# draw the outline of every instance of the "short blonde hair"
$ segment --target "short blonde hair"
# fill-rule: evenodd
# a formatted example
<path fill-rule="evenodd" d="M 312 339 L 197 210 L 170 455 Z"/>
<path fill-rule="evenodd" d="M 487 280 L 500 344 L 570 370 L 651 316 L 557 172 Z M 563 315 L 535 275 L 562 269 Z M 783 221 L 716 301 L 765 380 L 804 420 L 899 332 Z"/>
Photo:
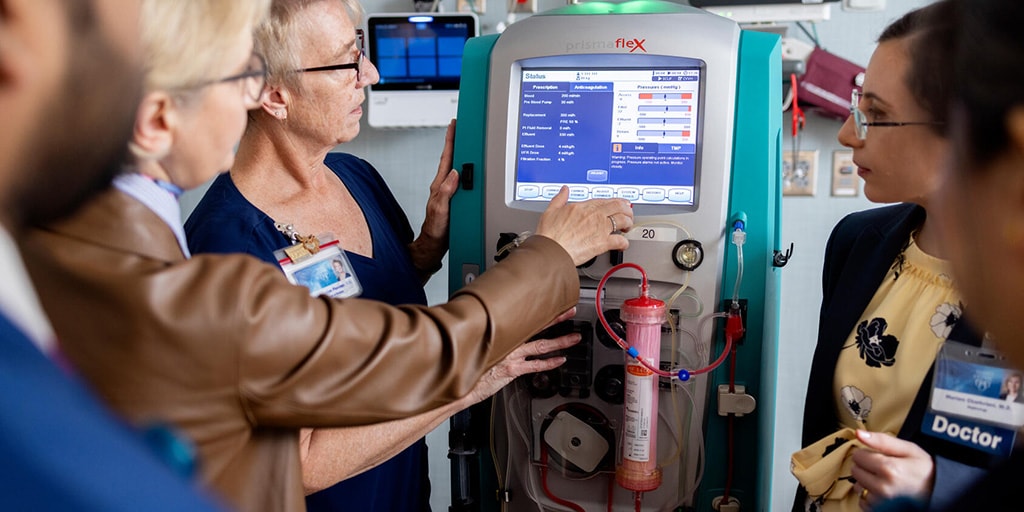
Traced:
<path fill-rule="evenodd" d="M 271 0 L 142 0 L 140 20 L 145 67 L 145 91 L 165 90 L 170 91 L 186 89 L 220 77 L 224 72 L 224 55 L 227 48 L 237 43 L 240 32 L 249 24 L 257 25 L 268 17 Z"/>
<path fill-rule="evenodd" d="M 273 0 L 269 17 L 262 23 L 258 25 L 255 31 L 255 40 L 256 50 L 265 57 L 269 74 L 268 83 L 272 85 L 282 85 L 294 90 L 300 90 L 297 70 L 300 66 L 300 34 L 303 27 L 299 27 L 296 19 L 299 12 L 319 2 L 330 1 L 338 1 L 344 5 L 353 23 L 358 26 L 361 21 L 364 11 L 358 0 Z"/>
<path fill-rule="evenodd" d="M 1024 391 L 1024 390 L 1020 389 L 1024 384 L 1024 378 L 1020 373 L 1014 372 L 1008 374 L 1004 379 L 1001 385 L 1000 394 L 1004 396 L 1009 393 L 1009 389 L 1008 385 L 1011 380 L 1016 380 L 1018 384 L 1018 392 Z"/>

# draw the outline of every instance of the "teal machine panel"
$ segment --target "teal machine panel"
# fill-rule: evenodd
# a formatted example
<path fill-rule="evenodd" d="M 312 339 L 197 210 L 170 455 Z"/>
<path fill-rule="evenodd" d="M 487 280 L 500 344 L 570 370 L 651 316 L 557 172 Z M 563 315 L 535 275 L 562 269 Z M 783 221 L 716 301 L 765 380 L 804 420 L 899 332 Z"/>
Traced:
<path fill-rule="evenodd" d="M 778 36 L 741 30 L 733 22 L 687 6 L 662 1 L 636 0 L 623 3 L 588 2 L 554 10 L 514 23 L 503 34 L 472 38 L 465 47 L 454 160 L 463 181 L 452 201 L 449 287 L 453 292 L 494 264 L 510 236 L 534 229 L 547 200 L 562 183 L 569 186 L 572 200 L 618 196 L 633 200 L 637 226 L 627 235 L 631 247 L 622 253 L 602 256 L 580 269 L 581 300 L 575 320 L 562 328 L 580 332 L 584 339 L 560 370 L 516 380 L 492 403 L 482 404 L 452 418 L 451 437 L 453 511 L 563 509 L 632 511 L 639 496 L 642 510 L 713 510 L 728 497 L 746 511 L 769 507 L 779 312 L 779 269 L 772 264 L 779 245 L 781 102 L 781 60 Z M 658 433 L 650 454 L 660 470 L 658 487 L 638 494 L 615 483 L 615 472 L 623 457 L 624 406 L 623 369 L 629 358 L 610 339 L 598 320 L 594 299 L 601 297 L 603 313 L 613 324 L 624 301 L 636 295 L 639 274 L 631 270 L 615 272 L 600 290 L 599 280 L 620 260 L 645 268 L 653 295 L 667 302 L 671 313 L 662 327 L 661 359 L 673 368 L 702 369 L 724 352 L 724 321 L 713 314 L 730 311 L 734 296 L 742 304 L 746 330 L 732 357 L 718 368 L 685 381 L 661 378 L 655 415 Z M 689 268 L 694 252 L 680 257 L 683 242 L 702 252 L 702 264 Z M 739 248 L 732 243 L 737 226 L 746 241 Z"/>

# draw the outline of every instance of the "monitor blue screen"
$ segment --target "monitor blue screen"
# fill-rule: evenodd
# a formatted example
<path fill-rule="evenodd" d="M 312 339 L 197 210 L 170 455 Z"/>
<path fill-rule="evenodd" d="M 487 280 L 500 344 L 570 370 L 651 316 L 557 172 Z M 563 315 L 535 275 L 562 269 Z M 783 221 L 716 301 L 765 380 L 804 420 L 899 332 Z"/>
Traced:
<path fill-rule="evenodd" d="M 418 16 L 375 16 L 367 19 L 370 56 L 380 75 L 380 81 L 370 87 L 374 90 L 458 90 L 461 71 L 463 48 L 467 39 L 475 35 L 475 19 L 466 15 L 422 15 Z"/>
<path fill-rule="evenodd" d="M 640 204 L 676 206 L 691 210 L 696 205 L 698 193 L 702 66 L 692 65 L 675 67 L 616 68 L 521 67 L 514 201 L 548 201 L 564 185 L 569 185 L 571 201 L 618 197 Z"/>

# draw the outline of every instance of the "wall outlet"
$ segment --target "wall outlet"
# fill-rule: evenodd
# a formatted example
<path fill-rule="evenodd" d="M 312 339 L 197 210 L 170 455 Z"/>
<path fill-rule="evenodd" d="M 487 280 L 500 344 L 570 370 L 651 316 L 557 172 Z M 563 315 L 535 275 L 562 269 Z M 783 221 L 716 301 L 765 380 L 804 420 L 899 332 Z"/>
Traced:
<path fill-rule="evenodd" d="M 783 196 L 814 196 L 818 164 L 818 150 L 804 150 L 796 153 L 794 158 L 794 153 L 790 151 L 783 151 L 782 167 L 783 177 L 782 175 Z"/>
<path fill-rule="evenodd" d="M 511 0 L 510 6 L 513 13 L 536 13 L 538 8 L 537 5 L 537 0 Z"/>
<path fill-rule="evenodd" d="M 486 0 L 457 0 L 457 12 L 471 12 L 477 14 L 485 14 Z"/>
<path fill-rule="evenodd" d="M 833 152 L 832 159 L 832 182 L 831 195 L 838 197 L 855 197 L 859 195 L 859 178 L 856 171 L 857 167 L 853 161 L 853 155 L 852 151 L 846 150 L 838 150 Z"/>

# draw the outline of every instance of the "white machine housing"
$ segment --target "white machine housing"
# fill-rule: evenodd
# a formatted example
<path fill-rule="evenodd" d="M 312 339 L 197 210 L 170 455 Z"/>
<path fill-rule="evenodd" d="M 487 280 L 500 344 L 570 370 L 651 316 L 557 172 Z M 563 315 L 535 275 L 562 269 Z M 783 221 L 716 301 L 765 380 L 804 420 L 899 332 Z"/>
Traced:
<path fill-rule="evenodd" d="M 521 71 L 525 60 L 553 56 L 580 57 L 580 69 L 652 68 L 660 58 L 683 57 L 701 62 L 700 111 L 701 128 L 696 171 L 698 190 L 693 209 L 636 203 L 634 207 L 636 227 L 626 235 L 631 244 L 622 257 L 647 269 L 653 295 L 665 301 L 684 284 L 687 292 L 669 307 L 679 314 L 675 330 L 697 336 L 676 335 L 683 343 L 674 355 L 668 332 L 662 344 L 662 360 L 700 367 L 707 365 L 712 329 L 699 332 L 700 319 L 721 308 L 724 255 L 728 242 L 727 228 L 740 30 L 736 23 L 691 7 L 682 12 L 651 14 L 618 14 L 614 16 L 540 15 L 511 25 L 496 42 L 492 53 L 488 95 L 486 161 L 488 181 L 485 191 L 484 240 L 488 241 L 485 261 L 494 261 L 498 245 L 489 245 L 503 233 L 521 233 L 536 226 L 545 203 L 516 201 L 515 188 L 520 126 Z M 514 500 L 510 510 L 537 510 L 533 502 L 556 506 L 538 491 L 537 473 L 543 428 L 567 429 L 572 423 L 561 416 L 567 403 L 602 414 L 616 437 L 621 419 L 621 406 L 613 406 L 591 394 L 585 396 L 530 398 L 521 385 L 505 391 L 505 412 L 508 416 L 505 442 L 510 458 L 510 487 L 527 488 L 530 500 Z M 685 384 L 686 391 L 675 395 L 663 390 L 658 453 L 663 461 L 677 455 L 674 465 L 664 468 L 664 483 L 658 490 L 646 493 L 644 510 L 666 510 L 692 502 L 694 489 L 683 482 L 697 473 L 699 432 L 706 409 L 707 379 L 698 377 Z M 548 475 L 548 485 L 560 497 L 578 503 L 587 510 L 603 510 L 608 480 L 555 472 Z M 597 281 L 613 265 L 605 256 L 580 271 L 582 292 L 576 320 L 600 329 L 593 306 Z M 610 280 L 603 294 L 604 309 L 619 308 L 623 300 L 638 295 L 639 275 L 633 271 L 623 271 Z M 671 255 L 677 242 L 689 239 L 700 241 L 704 251 L 704 263 L 690 273 L 674 265 Z M 593 373 L 610 364 L 622 364 L 624 354 L 595 340 L 593 344 Z M 632 505 L 631 495 L 619 488 L 614 499 L 617 510 Z M 584 447 L 604 446 L 589 429 L 580 438 Z M 622 41 L 641 41 L 645 54 L 626 47 Z M 596 455 L 589 450 L 580 456 L 590 464 Z M 679 424 L 682 417 L 697 430 Z M 524 446 L 523 434 L 532 437 Z"/>

